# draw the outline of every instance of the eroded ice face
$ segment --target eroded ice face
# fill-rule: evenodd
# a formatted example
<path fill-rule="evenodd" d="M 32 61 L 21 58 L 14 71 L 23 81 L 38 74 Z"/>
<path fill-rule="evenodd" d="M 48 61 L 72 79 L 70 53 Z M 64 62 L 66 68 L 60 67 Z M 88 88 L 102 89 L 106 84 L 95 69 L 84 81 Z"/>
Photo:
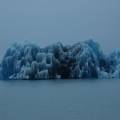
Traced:
<path fill-rule="evenodd" d="M 96 42 L 92 40 L 88 40 L 86 41 L 77 43 L 72 46 L 64 46 L 60 43 L 55 44 L 41 49 L 40 47 L 32 44 L 25 44 L 23 45 L 15 44 L 8 49 L 2 61 L 0 68 L 1 78 L 6 79 L 50 79 L 54 79 L 58 78 L 58 76 L 63 79 L 68 78 L 120 78 L 120 51 L 115 51 L 111 53 L 112 54 L 106 56 L 101 49 L 99 44 Z"/>

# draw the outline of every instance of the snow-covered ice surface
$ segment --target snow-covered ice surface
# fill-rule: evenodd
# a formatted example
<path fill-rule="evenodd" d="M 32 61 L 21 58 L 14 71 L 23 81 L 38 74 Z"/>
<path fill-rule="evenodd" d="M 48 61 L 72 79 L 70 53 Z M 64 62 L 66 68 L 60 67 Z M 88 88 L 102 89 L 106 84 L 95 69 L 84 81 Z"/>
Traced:
<path fill-rule="evenodd" d="M 44 48 L 40 48 L 39 46 L 32 44 L 26 43 L 28 44 L 18 44 L 16 43 L 9 48 L 6 52 L 0 65 L 0 78 L 5 80 L 12 79 L 16 79 L 14 80 L 21 79 L 29 80 L 50 79 L 78 79 L 89 78 L 94 79 L 98 78 L 102 79 L 119 78 L 120 78 L 120 50 L 115 50 L 109 55 L 105 55 L 100 47 L 100 45 L 96 42 L 92 40 L 86 40 L 88 41 L 80 42 L 71 46 L 65 46 L 61 44 L 63 43 L 57 43 L 50 46 L 48 46 Z"/>

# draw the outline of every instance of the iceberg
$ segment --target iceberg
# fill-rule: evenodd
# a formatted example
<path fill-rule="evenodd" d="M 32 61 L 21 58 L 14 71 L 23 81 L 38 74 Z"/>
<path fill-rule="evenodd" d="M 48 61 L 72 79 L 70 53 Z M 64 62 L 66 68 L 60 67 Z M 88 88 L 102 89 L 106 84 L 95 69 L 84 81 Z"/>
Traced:
<path fill-rule="evenodd" d="M 111 54 L 109 56 L 110 69 L 111 75 L 112 73 L 112 78 L 120 78 L 120 49 L 115 49 L 117 50 L 113 50 Z"/>
<path fill-rule="evenodd" d="M 98 79 L 96 78 L 105 79 L 116 78 L 120 78 L 120 50 L 115 50 L 111 53 L 109 55 L 105 55 L 100 46 L 96 41 L 92 40 L 88 40 L 83 42 L 79 42 L 75 44 L 70 46 L 66 45 L 66 46 L 59 42 L 41 49 L 40 47 L 34 44 L 27 43 L 23 44 L 16 44 L 18 43 L 13 44 L 10 48 L 8 48 L 0 64 L 0 79 L 9 80 L 20 80 L 18 79 L 26 80 L 30 80 L 51 79 Z"/>

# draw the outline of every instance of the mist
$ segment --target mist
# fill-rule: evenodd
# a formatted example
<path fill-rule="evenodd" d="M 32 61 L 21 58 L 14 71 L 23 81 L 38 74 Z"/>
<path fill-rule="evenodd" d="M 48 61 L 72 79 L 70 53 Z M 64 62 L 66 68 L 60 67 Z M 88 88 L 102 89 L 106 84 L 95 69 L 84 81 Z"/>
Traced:
<path fill-rule="evenodd" d="M 59 41 L 63 43 L 64 44 L 71 44 L 75 43 L 79 41 L 83 41 L 91 38 L 99 42 L 102 48 L 105 52 L 109 52 L 113 50 L 112 49 L 120 47 L 120 21 L 120 6 L 119 8 L 120 1 L 118 0 L 61 0 L 60 1 L 56 0 L 19 0 L 21 1 L 15 0 L 1 0 L 0 3 L 0 57 L 2 57 L 3 56 L 5 51 L 12 43 L 17 42 L 24 42 L 22 41 L 34 42 L 41 46 L 42 47 L 52 44 Z"/>

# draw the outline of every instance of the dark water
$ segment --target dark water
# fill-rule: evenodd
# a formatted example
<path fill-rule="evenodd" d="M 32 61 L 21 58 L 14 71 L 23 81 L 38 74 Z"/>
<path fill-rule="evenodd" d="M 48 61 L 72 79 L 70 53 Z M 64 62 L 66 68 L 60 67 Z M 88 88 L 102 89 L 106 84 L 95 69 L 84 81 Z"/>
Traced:
<path fill-rule="evenodd" d="M 8 82 L 0 81 L 0 120 L 120 120 L 120 80 L 85 80 L 87 81 L 74 80 L 62 81 L 64 80 L 60 81 L 33 81 L 35 82 L 29 81 L 12 81 Z"/>

